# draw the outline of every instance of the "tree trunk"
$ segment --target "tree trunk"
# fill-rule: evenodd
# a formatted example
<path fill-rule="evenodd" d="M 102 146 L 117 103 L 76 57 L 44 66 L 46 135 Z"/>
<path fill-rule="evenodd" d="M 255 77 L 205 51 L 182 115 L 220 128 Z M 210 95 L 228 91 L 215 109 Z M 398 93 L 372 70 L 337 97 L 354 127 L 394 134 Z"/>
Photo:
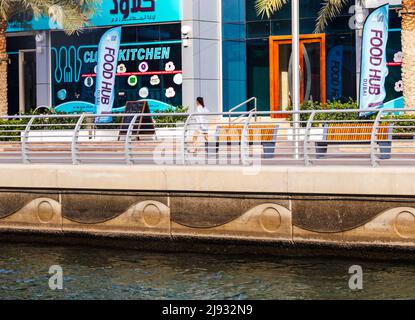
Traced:
<path fill-rule="evenodd" d="M 402 0 L 402 43 L 403 57 L 402 74 L 402 78 L 404 85 L 404 99 L 406 108 L 415 108 L 415 38 L 415 0 Z"/>

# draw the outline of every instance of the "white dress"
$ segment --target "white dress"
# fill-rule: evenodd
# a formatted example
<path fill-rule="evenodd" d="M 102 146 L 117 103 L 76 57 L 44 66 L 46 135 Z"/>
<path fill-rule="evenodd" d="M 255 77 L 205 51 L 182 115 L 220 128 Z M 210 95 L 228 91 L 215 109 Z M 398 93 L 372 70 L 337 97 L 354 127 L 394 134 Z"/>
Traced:
<path fill-rule="evenodd" d="M 208 123 L 208 118 L 205 114 L 209 113 L 209 111 L 206 107 L 198 106 L 197 105 L 196 112 L 197 110 L 197 115 L 195 116 L 197 128 L 196 130 L 199 132 L 204 133 L 208 133 L 208 128 L 209 130 Z"/>

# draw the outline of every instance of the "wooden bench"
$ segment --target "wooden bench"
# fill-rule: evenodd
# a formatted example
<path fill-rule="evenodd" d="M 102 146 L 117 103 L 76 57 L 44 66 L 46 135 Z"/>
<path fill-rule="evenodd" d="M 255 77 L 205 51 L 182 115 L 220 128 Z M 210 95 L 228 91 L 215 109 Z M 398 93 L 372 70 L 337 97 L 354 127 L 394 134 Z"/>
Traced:
<path fill-rule="evenodd" d="M 277 125 L 250 124 L 248 128 L 248 141 L 250 145 L 254 145 L 255 143 L 263 145 L 263 158 L 269 159 L 274 157 L 277 139 L 277 135 L 279 126 Z M 216 154 L 220 153 L 219 152 L 220 145 L 230 145 L 241 144 L 244 126 L 239 124 L 230 124 L 228 125 L 222 125 L 217 127 L 215 135 L 216 150 Z"/>
<path fill-rule="evenodd" d="M 327 153 L 328 145 L 362 144 L 371 144 L 374 123 L 331 123 L 325 125 L 324 129 L 323 142 L 316 142 L 316 155 L 317 159 L 325 158 Z M 391 159 L 392 143 L 393 125 L 389 123 L 383 123 L 378 126 L 376 142 L 379 146 L 381 155 L 378 157 L 381 159 Z"/>

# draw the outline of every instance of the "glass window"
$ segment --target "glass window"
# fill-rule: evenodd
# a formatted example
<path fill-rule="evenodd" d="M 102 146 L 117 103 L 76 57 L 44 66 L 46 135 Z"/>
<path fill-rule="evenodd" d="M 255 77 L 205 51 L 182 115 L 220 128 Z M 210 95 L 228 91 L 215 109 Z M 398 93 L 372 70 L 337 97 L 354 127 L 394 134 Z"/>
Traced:
<path fill-rule="evenodd" d="M 7 37 L 7 50 L 9 61 L 7 79 L 8 77 L 8 110 L 9 114 L 14 115 L 19 113 L 20 98 L 19 95 L 19 50 L 34 50 L 36 47 L 35 39 L 34 36 L 17 36 L 15 37 Z M 32 77 L 31 83 L 34 84 L 36 80 L 33 77 L 33 75 L 27 74 L 28 77 Z M 33 67 L 33 58 L 30 65 L 32 69 L 35 76 L 35 71 Z M 28 53 L 26 59 L 30 55 L 33 57 L 35 53 Z M 31 102 L 36 102 L 33 96 Z M 33 107 L 34 105 L 28 105 L 27 108 Z M 28 92 L 28 96 L 33 93 Z"/>
<path fill-rule="evenodd" d="M 356 90 L 356 57 L 355 38 L 354 34 L 345 34 L 341 35 L 329 35 L 326 39 L 326 59 L 327 81 L 327 100 L 333 100 L 335 99 L 346 100 L 350 98 L 356 99 L 357 95 Z"/>
<path fill-rule="evenodd" d="M 268 21 L 262 21 L 260 22 L 248 22 L 247 25 L 247 37 L 250 38 L 260 38 L 267 37 L 271 34 L 270 30 L 270 22 Z"/>
<path fill-rule="evenodd" d="M 116 84 L 116 94 L 114 108 L 123 107 L 127 101 L 133 101 L 145 98 L 159 100 L 174 105 L 182 105 L 182 80 L 181 76 L 182 70 L 181 54 L 180 23 L 175 25 L 127 27 L 123 27 L 122 40 L 119 57 Z M 95 85 L 95 70 L 97 63 L 97 49 L 101 37 L 107 29 L 97 28 L 78 35 L 68 36 L 61 32 L 52 32 L 52 95 L 53 107 L 64 103 L 73 102 L 81 102 L 94 103 Z"/>
<path fill-rule="evenodd" d="M 229 110 L 247 99 L 246 94 L 247 87 L 246 76 L 246 46 L 244 41 L 226 41 L 223 45 L 223 57 L 226 62 L 223 66 L 223 81 L 224 99 L 223 103 L 225 112 Z"/>
<path fill-rule="evenodd" d="M 248 97 L 258 97 L 258 110 L 263 111 L 270 111 L 270 96 L 269 92 L 270 88 L 269 65 L 269 60 L 268 39 L 261 39 L 259 40 L 251 40 L 247 41 L 247 56 L 248 78 Z"/>
<path fill-rule="evenodd" d="M 400 84 L 401 79 L 402 81 L 402 70 L 401 66 L 389 66 L 389 74 L 387 78 L 385 83 L 387 95 L 386 100 L 387 101 L 393 100 L 402 97 L 403 93 Z M 399 60 L 398 58 L 399 54 L 397 53 L 402 51 L 401 38 L 400 30 L 396 30 L 389 33 L 389 39 L 387 47 L 387 62 L 395 62 L 395 60 Z"/>
<path fill-rule="evenodd" d="M 235 92 L 242 92 L 241 87 L 246 82 L 246 97 L 256 96 L 259 100 L 259 109 L 268 111 L 270 107 L 270 100 L 269 83 L 270 79 L 269 60 L 269 36 L 280 36 L 291 35 L 291 2 L 289 1 L 276 13 L 270 18 L 258 16 L 255 6 L 257 0 L 231 0 L 222 2 L 223 24 L 223 37 L 224 41 L 223 48 L 224 69 L 223 73 L 224 81 L 224 103 L 226 108 L 227 103 L 234 102 L 231 97 L 235 96 Z M 356 31 L 350 28 L 349 23 L 353 13 L 349 13 L 350 5 L 346 5 L 340 15 L 328 24 L 324 32 L 326 36 L 326 47 L 319 50 L 325 50 L 326 57 L 327 83 L 327 99 L 341 99 L 356 98 L 357 85 L 356 78 Z M 304 35 L 315 33 L 316 19 L 321 8 L 322 2 L 313 0 L 302 0 L 300 8 L 300 33 Z M 391 12 L 391 26 L 397 26 L 399 18 L 395 17 L 395 13 Z M 235 56 L 240 57 L 237 66 L 243 71 L 235 72 Z M 314 100 L 319 98 L 318 92 L 310 92 Z M 245 5 L 245 16 L 242 22 L 241 7 Z M 243 54 L 238 53 L 243 49 L 245 45 L 245 64 L 243 60 Z M 311 75 L 318 74 L 317 70 L 311 70 Z M 395 48 L 400 40 L 396 40 L 396 44 L 389 45 Z M 231 39 L 234 44 L 228 44 Z M 239 41 L 240 45 L 236 45 Z"/>

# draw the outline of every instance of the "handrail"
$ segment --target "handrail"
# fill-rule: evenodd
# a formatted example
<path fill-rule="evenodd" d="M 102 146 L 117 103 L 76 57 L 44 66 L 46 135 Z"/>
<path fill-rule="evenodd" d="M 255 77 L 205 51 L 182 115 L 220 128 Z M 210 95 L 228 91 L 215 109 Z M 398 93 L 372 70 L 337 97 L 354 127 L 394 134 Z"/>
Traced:
<path fill-rule="evenodd" d="M 133 163 L 131 155 L 131 139 L 134 126 L 135 126 L 139 115 L 137 113 L 133 118 L 129 125 L 127 133 L 125 137 L 125 148 L 126 162 L 128 165 L 132 165 Z"/>
<path fill-rule="evenodd" d="M 235 122 L 241 118 L 241 117 L 245 117 L 247 115 L 252 111 L 256 112 L 257 110 L 257 98 L 255 97 L 251 97 L 251 98 L 241 103 L 234 107 L 229 110 L 230 115 L 229 116 L 229 123 L 234 122 Z M 237 110 L 243 106 L 247 105 L 254 100 L 254 107 L 252 110 L 248 110 L 245 114 L 241 115 L 238 117 L 233 121 L 231 121 L 232 117 L 232 113 L 236 112 L 236 110 Z M 257 117 L 255 113 L 255 122 L 257 121 Z"/>
<path fill-rule="evenodd" d="M 310 134 L 311 136 L 311 131 L 313 124 L 314 119 L 316 114 L 316 111 L 313 111 L 308 120 L 304 139 L 304 156 L 305 166 L 310 166 L 311 164 L 309 157 L 309 148 L 310 148 L 309 144 L 311 139 Z"/>
<path fill-rule="evenodd" d="M 183 134 L 181 144 L 182 162 L 180 162 L 184 165 L 186 161 L 187 146 L 186 143 L 187 133 L 189 125 L 194 116 L 195 113 L 190 113 L 192 114 L 189 114 L 184 125 L 183 130 Z"/>
<path fill-rule="evenodd" d="M 379 110 L 376 117 L 373 127 L 371 135 L 371 143 L 370 147 L 371 151 L 371 161 L 372 167 L 374 167 L 378 166 L 378 163 L 376 155 L 376 143 L 377 133 L 382 115 L 383 111 L 381 110 Z"/>
<path fill-rule="evenodd" d="M 80 164 L 77 154 L 78 153 L 77 144 L 78 140 L 79 132 L 81 128 L 86 115 L 84 114 L 83 114 L 79 117 L 78 122 L 77 122 L 73 133 L 71 147 L 72 161 L 73 165 L 77 165 Z"/>
<path fill-rule="evenodd" d="M 252 109 L 256 111 L 257 103 L 257 99 L 256 97 L 252 97 L 247 100 L 230 109 L 229 111 L 230 113 L 234 112 L 241 107 L 244 106 L 253 101 L 255 102 L 255 107 L 256 108 Z M 250 111 L 252 111 L 251 109 Z"/>
<path fill-rule="evenodd" d="M 32 117 L 26 126 L 21 139 L 22 156 L 22 160 L 24 164 L 29 164 L 30 162 L 29 156 L 28 155 L 28 151 L 27 144 L 29 132 L 32 125 L 35 119 L 33 118 Z"/>
<path fill-rule="evenodd" d="M 415 165 L 415 109 L 402 109 L 360 110 L 314 110 L 270 112 L 252 110 L 248 112 L 213 112 L 200 115 L 196 113 L 130 114 L 122 114 L 114 118 L 112 123 L 100 123 L 92 132 L 85 126 L 85 119 L 102 117 L 102 115 L 81 114 L 69 115 L 4 116 L 0 126 L 0 163 L 49 164 L 103 164 L 136 165 L 167 163 L 181 165 L 201 164 L 216 165 L 255 165 L 254 157 L 260 155 L 261 164 L 274 165 L 364 165 L 373 167 L 387 165 Z M 237 115 L 244 121 L 229 124 L 228 118 Z M 120 139 L 120 131 L 126 132 L 125 141 Z M 293 119 L 294 113 L 301 116 L 299 122 Z M 286 119 L 278 117 L 283 114 L 292 116 Z M 363 117 L 356 117 L 359 113 L 371 115 Z M 143 117 L 143 121 L 136 124 L 138 117 Z M 254 117 L 261 117 L 260 121 L 254 122 Z M 137 135 L 140 139 L 132 139 Z M 345 113 L 343 118 L 338 116 Z"/>
<path fill-rule="evenodd" d="M 250 164 L 249 157 L 249 150 L 247 150 L 249 145 L 249 126 L 254 112 L 252 111 L 251 111 L 248 116 L 244 124 L 241 139 L 241 160 L 242 164 L 246 166 Z"/>

